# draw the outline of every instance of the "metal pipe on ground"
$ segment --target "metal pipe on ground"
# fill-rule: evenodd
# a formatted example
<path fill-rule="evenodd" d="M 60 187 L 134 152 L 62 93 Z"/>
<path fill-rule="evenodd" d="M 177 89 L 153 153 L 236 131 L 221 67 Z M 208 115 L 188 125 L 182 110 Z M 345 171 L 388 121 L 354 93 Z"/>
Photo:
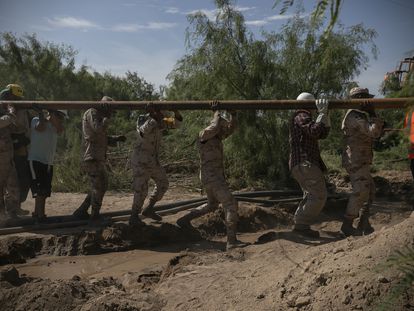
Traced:
<path fill-rule="evenodd" d="M 0 228 L 0 236 L 3 235 L 20 233 L 27 232 L 33 232 L 45 230 L 67 228 L 85 226 L 89 224 L 89 220 L 74 220 L 70 221 L 53 223 L 43 223 L 35 225 L 10 227 L 4 228 Z M 202 200 L 204 201 L 195 202 L 181 206 L 168 209 L 157 212 L 162 216 L 176 213 L 180 211 L 186 210 L 192 208 L 197 207 L 207 202 L 206 200 Z M 102 216 L 108 217 L 109 222 L 103 221 L 102 225 L 107 225 L 112 222 L 123 221 L 129 220 L 131 210 L 128 214 L 116 215 L 108 216 L 109 213 L 102 213 Z"/>
<path fill-rule="evenodd" d="M 3 235 L 27 232 L 64 228 L 68 228 L 88 225 L 88 220 L 74 220 L 70 221 L 53 223 L 48 223 L 35 225 L 0 228 L 0 236 Z M 184 205 L 178 206 L 176 205 L 180 202 L 169 204 L 175 207 L 157 211 L 158 214 L 162 216 L 173 214 L 186 210 L 197 207 L 208 202 L 206 198 L 204 198 L 191 200 L 181 201 Z M 300 201 L 302 197 L 289 198 L 273 200 L 260 199 L 256 199 L 249 197 L 245 197 L 236 195 L 235 198 L 239 201 L 258 203 L 269 204 L 295 202 Z M 121 221 L 125 221 L 129 219 L 131 210 L 127 211 L 123 211 L 107 213 L 102 213 L 102 216 L 110 217 L 113 222 Z M 339 194 L 327 196 L 330 198 L 343 198 L 346 196 Z M 164 204 L 163 206 L 167 206 L 168 204 Z M 264 195 L 264 192 L 260 193 Z M 193 202 L 188 203 L 189 201 Z"/>
<path fill-rule="evenodd" d="M 13 104 L 17 108 L 23 108 L 28 109 L 33 108 L 34 104 L 46 109 L 66 109 L 83 110 L 102 107 L 102 103 L 114 109 L 145 110 L 149 104 L 163 110 L 211 110 L 211 101 L 206 100 L 202 101 L 114 101 L 107 102 L 95 101 L 29 101 L 0 101 L 0 104 Z M 315 100 L 306 100 L 302 101 L 294 100 L 224 100 L 219 102 L 218 109 L 253 110 L 263 110 L 274 109 L 278 110 L 301 109 L 316 109 Z M 330 109 L 343 109 L 358 108 L 362 102 L 370 102 L 376 109 L 388 109 L 403 108 L 414 103 L 414 97 L 406 98 L 382 98 L 360 99 L 330 99 L 329 102 Z"/>

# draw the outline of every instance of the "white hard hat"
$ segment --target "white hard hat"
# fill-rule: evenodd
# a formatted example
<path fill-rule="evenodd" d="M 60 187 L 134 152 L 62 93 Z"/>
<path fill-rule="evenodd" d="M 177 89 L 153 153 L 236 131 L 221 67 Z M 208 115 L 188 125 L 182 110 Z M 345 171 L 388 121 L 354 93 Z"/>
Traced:
<path fill-rule="evenodd" d="M 315 100 L 315 99 L 314 95 L 311 94 L 306 92 L 302 92 L 296 99 L 297 100 Z"/>

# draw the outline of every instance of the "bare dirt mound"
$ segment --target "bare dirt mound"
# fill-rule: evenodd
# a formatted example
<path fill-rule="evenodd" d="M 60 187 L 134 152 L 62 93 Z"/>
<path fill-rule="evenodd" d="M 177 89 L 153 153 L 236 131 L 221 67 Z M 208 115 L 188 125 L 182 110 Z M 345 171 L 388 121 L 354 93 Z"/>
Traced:
<path fill-rule="evenodd" d="M 385 267 L 386 259 L 395 251 L 414 246 L 414 216 L 392 227 L 365 237 L 347 239 L 325 244 L 322 240 L 319 246 L 304 246 L 312 243 L 301 238 L 302 244 L 288 232 L 281 233 L 278 240 L 262 245 L 250 246 L 242 250 L 236 250 L 230 254 L 244 260 L 217 260 L 230 255 L 216 254 L 206 254 L 204 259 L 191 260 L 186 256 L 180 258 L 177 264 L 173 265 L 172 272 L 154 290 L 168 302 L 162 310 L 226 310 L 230 309 L 249 310 L 370 310 L 385 303 L 385 310 L 412 310 L 414 306 L 414 287 L 408 288 L 395 298 L 391 293 L 401 280 L 402 274 L 395 268 Z M 392 301 L 392 308 L 387 307 L 386 302 Z"/>
<path fill-rule="evenodd" d="M 277 228 L 281 226 L 291 225 L 293 222 L 293 218 L 292 214 L 282 209 L 274 207 L 263 207 L 251 204 L 239 204 L 238 215 L 239 215 L 238 228 L 237 226 L 238 232 L 255 232 L 270 229 Z M 221 207 L 215 211 L 196 219 L 192 222 L 194 226 L 203 236 L 208 237 L 219 235 L 223 235 L 226 233 L 226 229 L 224 221 L 225 217 L 223 208 Z"/>
<path fill-rule="evenodd" d="M 137 286 L 143 284 L 137 275 L 135 281 L 136 285 L 132 294 L 129 291 L 128 286 L 124 286 L 120 281 L 112 278 L 93 279 L 88 281 L 75 277 L 71 280 L 65 281 L 54 281 L 39 279 L 30 279 L 19 276 L 17 270 L 11 268 L 1 273 L 0 282 L 1 286 L 0 293 L 0 309 L 3 310 L 29 311 L 34 310 L 49 310 L 53 311 L 57 310 L 68 311 L 72 310 L 93 311 L 115 310 L 120 311 L 146 310 L 153 311 L 160 310 L 165 303 L 153 293 L 143 290 L 144 286 Z"/>

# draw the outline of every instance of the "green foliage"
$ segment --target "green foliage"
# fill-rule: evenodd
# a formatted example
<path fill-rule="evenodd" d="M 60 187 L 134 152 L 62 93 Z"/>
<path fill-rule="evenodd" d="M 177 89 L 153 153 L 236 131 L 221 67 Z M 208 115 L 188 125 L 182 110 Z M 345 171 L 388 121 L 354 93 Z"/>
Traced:
<path fill-rule="evenodd" d="M 257 39 L 246 29 L 243 16 L 233 8 L 233 2 L 228 0 L 216 1 L 218 13 L 214 21 L 209 20 L 204 14 L 200 13 L 189 16 L 189 25 L 187 32 L 188 54 L 178 61 L 174 69 L 169 76 L 171 84 L 167 92 L 168 99 L 293 99 L 303 91 L 311 92 L 316 96 L 337 97 L 345 93 L 357 73 L 367 65 L 368 57 L 361 48 L 366 44 L 371 44 L 374 57 L 377 50 L 372 41 L 376 34 L 373 30 L 357 25 L 348 29 L 339 28 L 337 32 L 324 36 L 320 23 L 310 28 L 310 22 L 297 16 L 289 21 L 280 33 L 265 33 L 262 39 Z M 272 186 L 284 184 L 289 180 L 288 164 L 288 126 L 292 112 L 258 111 L 239 111 L 239 130 L 226 143 L 225 147 L 230 178 L 238 188 L 253 184 Z M 322 143 L 322 149 L 332 148 L 338 152 L 341 147 L 340 131 L 341 113 L 334 113 L 333 118 L 334 124 L 332 138 Z M 186 125 L 198 122 L 190 118 L 186 120 Z"/>
<path fill-rule="evenodd" d="M 10 33 L 0 33 L 0 81 L 6 84 L 11 83 L 19 83 L 24 89 L 25 99 L 42 100 L 100 100 L 104 94 L 119 100 L 157 100 L 160 96 L 153 86 L 147 82 L 136 73 L 128 71 L 124 77 L 117 77 L 110 74 L 94 72 L 85 65 L 76 70 L 75 57 L 76 53 L 71 47 L 40 41 L 33 35 L 25 35 L 19 38 Z M 69 110 L 70 119 L 65 124 L 65 131 L 58 141 L 57 162 L 55 167 L 54 186 L 54 191 L 82 191 L 86 189 L 87 181 L 81 170 L 81 144 L 82 140 L 81 117 L 82 111 Z M 128 155 L 135 138 L 135 125 L 137 114 L 129 111 L 120 111 L 113 117 L 108 132 L 112 134 L 127 134 L 128 140 L 124 147 L 120 146 L 111 150 L 115 158 L 124 157 L 122 161 L 109 159 L 110 173 L 110 186 L 114 189 L 129 189 L 131 179 L 127 167 Z"/>
<path fill-rule="evenodd" d="M 323 19 L 327 12 L 329 7 L 330 18 L 328 26 L 325 30 L 325 34 L 329 34 L 332 30 L 336 23 L 337 23 L 340 11 L 341 3 L 342 5 L 342 0 L 318 0 L 315 7 L 311 17 L 312 19 L 312 24 L 317 24 Z M 294 5 L 295 0 L 284 0 L 279 14 L 285 14 L 288 9 Z M 278 7 L 282 0 L 276 0 L 272 8 Z M 297 0 L 296 3 L 301 1 Z"/>

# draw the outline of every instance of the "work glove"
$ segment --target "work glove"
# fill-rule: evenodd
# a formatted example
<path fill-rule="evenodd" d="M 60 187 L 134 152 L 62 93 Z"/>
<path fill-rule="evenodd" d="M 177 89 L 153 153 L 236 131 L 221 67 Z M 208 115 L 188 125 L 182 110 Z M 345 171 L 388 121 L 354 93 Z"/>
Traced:
<path fill-rule="evenodd" d="M 318 113 L 318 117 L 317 118 L 316 123 L 322 123 L 327 127 L 331 127 L 331 123 L 328 110 L 329 104 L 328 100 L 326 99 L 319 99 L 317 100 L 316 101 L 316 105 Z"/>
<path fill-rule="evenodd" d="M 326 114 L 328 113 L 329 103 L 327 99 L 318 99 L 317 101 L 316 99 L 316 104 L 317 110 L 319 114 Z"/>
<path fill-rule="evenodd" d="M 220 102 L 217 100 L 212 101 L 210 102 L 210 106 L 213 111 L 215 111 L 219 110 L 219 106 Z"/>
<path fill-rule="evenodd" d="M 15 105 L 9 104 L 7 106 L 7 110 L 9 114 L 14 115 L 16 114 L 16 110 L 14 106 Z"/>

